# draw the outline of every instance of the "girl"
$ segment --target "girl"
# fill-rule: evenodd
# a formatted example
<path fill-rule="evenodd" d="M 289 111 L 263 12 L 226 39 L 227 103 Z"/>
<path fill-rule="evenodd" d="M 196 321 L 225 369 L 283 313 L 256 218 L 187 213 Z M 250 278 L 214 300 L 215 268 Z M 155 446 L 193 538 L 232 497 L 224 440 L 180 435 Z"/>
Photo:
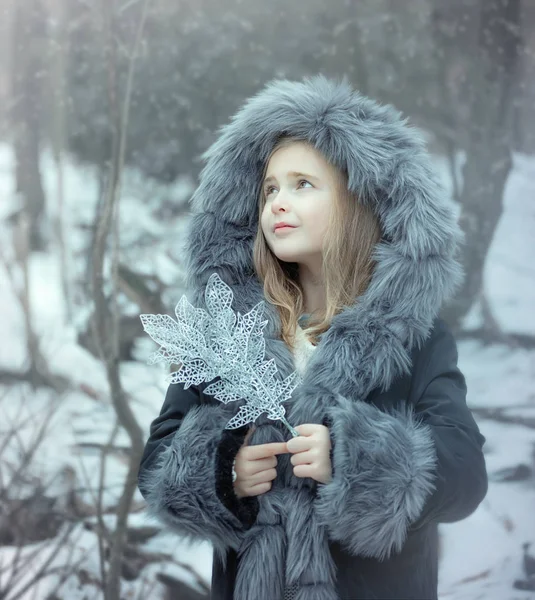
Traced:
<path fill-rule="evenodd" d="M 453 211 L 438 184 L 420 137 L 391 106 L 382 106 L 352 90 L 346 80 L 340 83 L 318 76 L 298 82 L 275 81 L 246 103 L 204 156 L 207 161 L 192 201 L 194 211 L 186 247 L 188 283 L 192 304 L 202 307 L 207 279 L 215 271 L 234 290 L 234 310 L 245 313 L 261 300 L 266 300 L 266 360 L 273 358 L 283 378 L 297 368 L 304 378 L 287 403 L 287 419 L 301 435 L 291 439 L 282 423 L 260 417 L 252 428 L 224 429 L 241 403 L 223 404 L 202 392 L 208 383 L 186 389 L 177 384 L 170 385 L 159 417 L 154 420 L 140 468 L 139 486 L 152 514 L 182 536 L 211 541 L 214 547 L 212 599 L 225 600 L 437 599 L 438 524 L 464 519 L 476 509 L 488 490 L 483 447 L 485 440 L 466 405 L 466 381 L 458 368 L 456 342 L 438 313 L 463 276 L 455 255 L 461 236 Z"/>

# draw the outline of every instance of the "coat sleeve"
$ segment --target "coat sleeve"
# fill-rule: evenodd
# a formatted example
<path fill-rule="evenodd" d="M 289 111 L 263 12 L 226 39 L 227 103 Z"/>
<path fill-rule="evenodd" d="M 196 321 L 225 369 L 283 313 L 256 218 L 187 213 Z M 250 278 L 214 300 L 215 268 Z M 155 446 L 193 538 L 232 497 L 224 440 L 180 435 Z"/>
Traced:
<path fill-rule="evenodd" d="M 192 386 L 185 390 L 182 384 L 170 384 L 160 414 L 152 423 L 138 471 L 138 487 L 147 503 L 149 513 L 181 535 L 194 540 L 209 540 L 222 560 L 229 547 L 238 548 L 243 532 L 251 526 L 256 517 L 257 499 L 253 497 L 238 499 L 234 492 L 231 475 L 232 463 L 245 437 L 247 429 L 225 430 L 225 426 L 232 415 L 224 404 L 203 402 L 202 387 Z"/>
<path fill-rule="evenodd" d="M 485 497 L 487 490 L 487 472 L 482 449 L 485 441 L 466 403 L 466 387 L 465 380 L 457 365 L 458 354 L 455 339 L 444 324 L 439 324 L 421 352 L 413 373 L 414 389 L 410 392 L 416 402 L 402 402 L 398 407 L 387 412 L 370 403 L 353 401 L 339 396 L 327 417 L 332 439 L 333 479 L 329 484 L 318 485 L 315 507 L 320 520 L 327 528 L 331 539 L 338 541 L 352 554 L 384 559 L 401 550 L 409 532 L 432 522 L 439 523 L 459 521 L 470 515 Z"/>

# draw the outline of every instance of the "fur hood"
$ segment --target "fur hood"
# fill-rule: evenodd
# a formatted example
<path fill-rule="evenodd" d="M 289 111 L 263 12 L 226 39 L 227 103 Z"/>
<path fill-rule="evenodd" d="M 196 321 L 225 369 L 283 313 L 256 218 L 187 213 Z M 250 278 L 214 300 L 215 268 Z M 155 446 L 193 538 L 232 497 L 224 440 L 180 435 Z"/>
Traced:
<path fill-rule="evenodd" d="M 396 378 L 411 373 L 411 355 L 427 340 L 440 309 L 461 282 L 462 272 L 456 257 L 461 235 L 453 209 L 434 173 L 420 134 L 392 106 L 383 106 L 353 90 L 347 82 L 335 82 L 319 76 L 299 81 L 274 80 L 240 109 L 204 156 L 206 163 L 192 201 L 193 212 L 186 245 L 189 302 L 204 307 L 204 290 L 209 276 L 215 271 L 234 290 L 234 310 L 244 313 L 266 297 L 253 269 L 253 243 L 258 225 L 257 204 L 264 164 L 281 133 L 311 142 L 329 161 L 348 172 L 349 187 L 361 201 L 370 203 L 381 222 L 383 237 L 375 250 L 376 266 L 370 284 L 358 303 L 335 316 L 308 363 L 303 381 L 286 405 L 290 424 L 321 423 L 330 425 L 333 445 L 333 483 L 318 486 L 309 478 L 295 478 L 287 454 L 279 456 L 278 475 L 269 493 L 259 496 L 256 520 L 247 527 L 222 505 L 210 479 L 222 464 L 211 459 L 229 416 L 227 407 L 208 405 L 189 410 L 169 450 L 147 484 L 149 503 L 154 513 L 181 532 L 211 540 L 218 556 L 223 559 L 229 547 L 238 553 L 239 564 L 233 596 L 235 600 L 280 600 L 286 587 L 293 585 L 299 600 L 336 600 L 336 568 L 329 551 L 329 539 L 339 540 L 350 554 L 383 560 L 402 549 L 410 524 L 416 520 L 433 489 L 436 460 L 432 431 L 402 404 L 393 412 L 383 412 L 365 400 L 374 389 L 388 390 Z M 266 302 L 266 358 L 273 358 L 284 378 L 295 369 L 292 353 L 279 337 L 280 322 L 276 309 Z M 288 433 L 279 423 L 260 418 L 250 444 L 288 440 Z"/>
<path fill-rule="evenodd" d="M 362 201 L 370 203 L 380 220 L 383 237 L 375 252 L 376 268 L 369 287 L 356 305 L 335 316 L 329 331 L 325 333 L 323 348 L 344 343 L 357 364 L 362 365 L 366 355 L 369 366 L 360 369 L 359 391 L 364 394 L 377 386 L 386 389 L 397 375 L 408 372 L 410 350 L 425 340 L 441 307 L 453 294 L 461 282 L 462 270 L 456 256 L 462 236 L 451 202 L 447 199 L 432 167 L 421 135 L 391 106 L 383 106 L 351 89 L 347 82 L 336 83 L 319 75 L 300 82 L 281 80 L 270 83 L 247 103 L 222 130 L 219 138 L 204 155 L 206 165 L 201 173 L 199 185 L 191 201 L 194 212 L 186 248 L 188 287 L 196 306 L 204 304 L 203 296 L 208 277 L 215 271 L 233 288 L 237 309 L 244 313 L 265 296 L 254 273 L 252 253 L 254 239 L 258 226 L 257 202 L 264 165 L 278 138 L 282 133 L 310 141 L 329 161 L 348 172 L 349 188 Z M 279 316 L 272 308 L 265 334 L 274 338 L 280 329 Z M 321 365 L 323 352 L 318 351 L 314 364 Z M 380 358 L 381 370 L 373 368 Z M 382 348 L 371 353 L 370 348 Z"/>

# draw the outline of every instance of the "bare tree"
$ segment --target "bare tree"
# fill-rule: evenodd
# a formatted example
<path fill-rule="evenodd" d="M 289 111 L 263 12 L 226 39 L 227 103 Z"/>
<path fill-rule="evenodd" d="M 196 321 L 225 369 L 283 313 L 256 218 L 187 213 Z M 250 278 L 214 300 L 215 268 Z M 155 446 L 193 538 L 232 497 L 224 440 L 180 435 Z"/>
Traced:
<path fill-rule="evenodd" d="M 117 510 L 117 520 L 115 530 L 111 536 L 111 546 L 108 571 L 105 575 L 104 590 L 106 600 L 119 600 L 121 569 L 126 540 L 128 517 L 137 484 L 137 473 L 144 446 L 142 432 L 130 407 L 119 377 L 119 337 L 117 301 L 117 277 L 119 241 L 118 216 L 121 182 L 125 159 L 126 135 L 136 58 L 148 10 L 149 0 L 144 0 L 134 43 L 131 51 L 124 95 L 120 100 L 117 71 L 117 41 L 115 33 L 116 6 L 114 1 L 104 0 L 101 5 L 104 22 L 106 62 L 108 71 L 108 87 L 110 102 L 110 118 L 112 130 L 112 150 L 107 188 L 101 209 L 96 216 L 96 233 L 92 259 L 92 290 L 95 307 L 94 335 L 101 357 L 105 364 L 113 404 L 119 422 L 130 437 L 131 449 L 127 476 Z M 114 232 L 111 276 L 112 285 L 111 309 L 104 290 L 104 263 L 110 231 Z"/>
<path fill-rule="evenodd" d="M 514 98 L 518 59 L 521 45 L 520 26 L 521 0 L 480 0 L 478 6 L 477 45 L 474 49 L 476 58 L 470 62 L 469 76 L 472 84 L 464 147 L 467 157 L 463 170 L 463 183 L 459 198 L 462 208 L 460 222 L 466 238 L 461 257 L 466 273 L 462 288 L 453 301 L 444 309 L 443 314 L 455 331 L 459 332 L 461 319 L 465 316 L 475 301 L 482 298 L 485 318 L 485 328 L 490 338 L 500 335 L 483 295 L 483 271 L 487 253 L 503 208 L 503 192 L 512 164 L 512 154 L 514 139 Z"/>

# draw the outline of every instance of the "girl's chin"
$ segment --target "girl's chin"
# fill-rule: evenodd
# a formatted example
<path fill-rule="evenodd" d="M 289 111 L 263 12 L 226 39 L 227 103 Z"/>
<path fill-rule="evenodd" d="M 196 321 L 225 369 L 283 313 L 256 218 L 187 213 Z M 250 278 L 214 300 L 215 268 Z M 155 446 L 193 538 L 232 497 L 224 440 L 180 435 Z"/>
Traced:
<path fill-rule="evenodd" d="M 297 263 L 299 262 L 299 258 L 300 257 L 295 254 L 286 253 L 274 252 L 275 256 L 280 260 L 284 262 L 291 263 Z"/>

